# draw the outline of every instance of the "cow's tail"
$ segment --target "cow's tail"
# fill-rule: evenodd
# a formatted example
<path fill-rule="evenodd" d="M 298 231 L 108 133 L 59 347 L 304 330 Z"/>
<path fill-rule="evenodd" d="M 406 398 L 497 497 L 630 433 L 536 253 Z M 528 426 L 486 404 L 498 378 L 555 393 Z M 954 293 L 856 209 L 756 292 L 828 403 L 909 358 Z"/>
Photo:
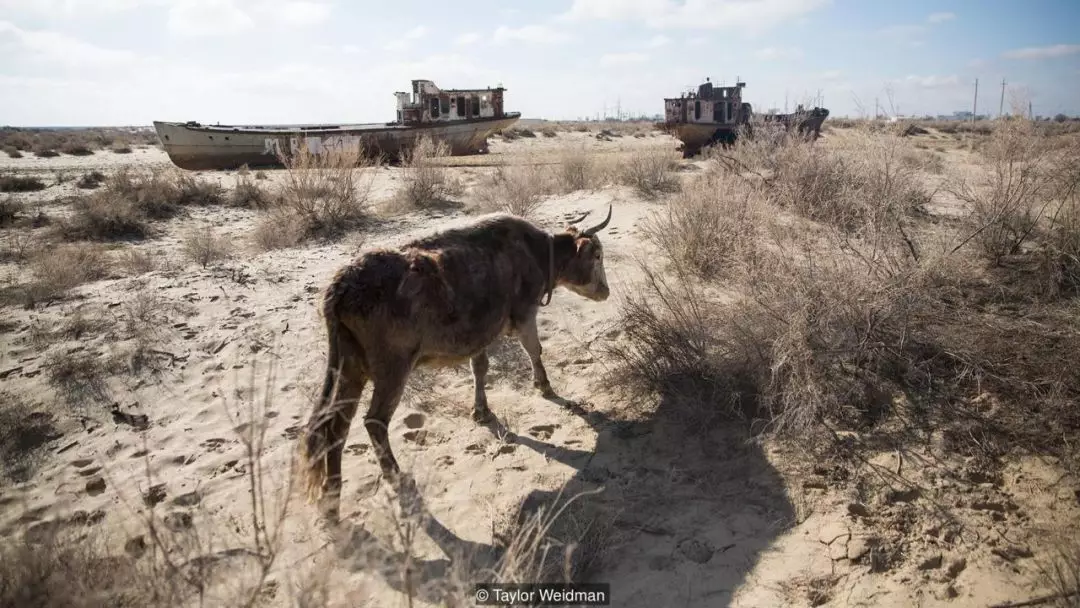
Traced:
<path fill-rule="evenodd" d="M 337 421 L 345 412 L 337 411 L 347 409 L 353 413 L 354 408 L 344 407 L 337 397 L 342 375 L 358 371 L 355 364 L 363 361 L 360 346 L 348 328 L 342 323 L 339 307 L 342 295 L 340 275 L 331 284 L 323 298 L 323 314 L 327 332 L 328 353 L 323 384 L 317 402 L 310 415 L 300 445 L 301 471 L 308 501 L 315 501 L 322 497 L 328 476 L 327 463 L 327 454 L 337 444 L 345 441 L 343 434 L 348 432 L 349 421 Z M 351 385 L 362 389 L 366 378 L 347 378 Z M 358 394 L 349 397 L 359 398 Z"/>

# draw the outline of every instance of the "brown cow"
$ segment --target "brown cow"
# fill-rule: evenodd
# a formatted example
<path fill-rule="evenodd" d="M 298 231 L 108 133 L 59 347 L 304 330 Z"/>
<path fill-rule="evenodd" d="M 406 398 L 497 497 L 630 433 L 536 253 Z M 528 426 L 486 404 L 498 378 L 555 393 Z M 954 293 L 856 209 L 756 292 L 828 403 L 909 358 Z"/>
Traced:
<path fill-rule="evenodd" d="M 384 476 L 395 479 L 399 470 L 388 441 L 388 427 L 413 367 L 457 365 L 470 360 L 475 384 L 473 419 L 480 423 L 491 420 L 484 387 L 488 366 L 487 347 L 501 335 L 516 335 L 532 362 L 534 384 L 546 396 L 554 396 L 541 357 L 536 317 L 542 299 L 560 285 L 594 301 L 604 301 L 610 294 L 604 270 L 602 245 L 596 235 L 611 220 L 611 207 L 604 222 L 580 232 L 573 225 L 587 216 L 572 221 L 563 232 L 551 234 L 518 217 L 502 214 L 485 217 L 471 224 L 415 240 L 395 250 L 369 250 L 338 271 L 324 294 L 323 309 L 329 340 L 328 358 L 321 398 L 311 414 L 301 446 L 310 498 L 321 499 L 327 516 L 336 517 L 340 494 L 343 446 L 366 383 L 373 381 L 373 395 L 364 422 Z"/>

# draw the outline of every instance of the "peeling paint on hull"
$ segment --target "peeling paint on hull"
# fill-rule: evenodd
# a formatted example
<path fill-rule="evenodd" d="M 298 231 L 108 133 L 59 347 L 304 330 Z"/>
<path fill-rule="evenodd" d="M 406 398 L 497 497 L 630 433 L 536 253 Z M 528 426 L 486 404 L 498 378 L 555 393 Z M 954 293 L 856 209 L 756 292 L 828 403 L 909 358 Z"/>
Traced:
<path fill-rule="evenodd" d="M 353 145 L 363 141 L 365 150 L 381 153 L 391 158 L 396 157 L 414 141 L 424 135 L 446 142 L 453 156 L 476 154 L 485 150 L 488 137 L 493 133 L 511 126 L 521 115 L 508 113 L 501 117 L 408 126 L 379 124 L 361 125 L 286 126 L 278 128 L 243 126 L 195 126 L 184 123 L 155 121 L 154 126 L 166 152 L 176 166 L 189 170 L 215 170 L 236 169 L 244 165 L 254 168 L 269 168 L 282 167 L 275 150 L 304 143 L 312 150 L 344 144 Z"/>

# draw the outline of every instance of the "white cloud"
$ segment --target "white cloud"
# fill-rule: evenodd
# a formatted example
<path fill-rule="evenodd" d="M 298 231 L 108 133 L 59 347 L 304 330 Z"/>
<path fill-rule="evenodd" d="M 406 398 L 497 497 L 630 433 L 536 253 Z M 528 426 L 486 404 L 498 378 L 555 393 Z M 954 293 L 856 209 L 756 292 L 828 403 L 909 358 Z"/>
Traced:
<path fill-rule="evenodd" d="M 706 37 L 697 36 L 699 37 L 693 37 L 687 38 L 685 44 L 688 46 L 701 46 L 707 43 L 709 39 Z"/>
<path fill-rule="evenodd" d="M 260 12 L 282 25 L 297 26 L 309 26 L 321 24 L 330 17 L 331 5 L 325 2 L 299 1 L 287 1 L 283 2 L 265 2 L 258 5 Z"/>
<path fill-rule="evenodd" d="M 480 40 L 479 34 L 473 32 L 469 32 L 460 35 L 455 38 L 455 44 L 465 46 L 474 44 Z"/>
<path fill-rule="evenodd" d="M 351 44 L 347 44 L 342 46 L 341 51 L 347 54 L 358 54 L 361 52 L 361 48 L 359 46 Z"/>
<path fill-rule="evenodd" d="M 820 77 L 825 80 L 837 80 L 842 76 L 842 72 L 839 70 L 828 70 L 820 73 Z"/>
<path fill-rule="evenodd" d="M 87 43 L 62 33 L 44 30 L 25 30 L 8 21 L 0 21 L 0 40 L 10 39 L 15 43 L 16 53 L 27 55 L 32 58 L 74 68 L 114 68 L 141 62 L 141 56 L 129 51 L 108 49 Z"/>
<path fill-rule="evenodd" d="M 659 48 L 670 44 L 671 39 L 666 36 L 662 35 L 656 35 L 647 42 L 647 48 Z"/>
<path fill-rule="evenodd" d="M 1076 44 L 1058 44 L 1056 45 L 1041 47 L 1031 47 L 1011 50 L 1004 53 L 1002 56 L 1009 59 L 1028 59 L 1033 60 L 1057 58 L 1080 53 L 1080 45 Z"/>
<path fill-rule="evenodd" d="M 632 21 L 642 22 L 650 27 L 665 29 L 733 29 L 760 30 L 785 20 L 803 16 L 831 4 L 831 0 L 688 0 L 682 3 L 671 0 L 574 0 L 570 9 L 560 17 L 572 21 L 595 20 Z"/>
<path fill-rule="evenodd" d="M 755 52 L 755 56 L 759 59 L 767 61 L 796 60 L 802 58 L 803 54 L 801 49 L 794 47 L 766 47 Z"/>
<path fill-rule="evenodd" d="M 956 14 L 949 12 L 936 12 L 929 15 L 926 21 L 931 24 L 936 24 L 941 23 L 952 20 L 956 18 Z"/>
<path fill-rule="evenodd" d="M 212 36 L 238 33 L 254 28 L 254 21 L 249 14 L 237 6 L 233 0 L 181 0 L 174 3 L 169 10 L 167 24 L 169 31 L 175 34 L 185 36 Z"/>
<path fill-rule="evenodd" d="M 602 67 L 611 67 L 623 65 L 644 63 L 649 60 L 649 55 L 638 52 L 628 52 L 624 53 L 613 53 L 605 54 L 601 57 L 599 62 Z"/>
<path fill-rule="evenodd" d="M 69 16 L 82 15 L 92 13 L 109 13 L 129 10 L 148 3 L 148 0 L 0 0 L 0 9 L 16 12 L 36 12 L 41 14 L 54 16 L 58 15 Z"/>
<path fill-rule="evenodd" d="M 500 44 L 510 42 L 524 42 L 538 44 L 559 44 L 570 40 L 567 35 L 544 25 L 528 25 L 518 28 L 512 28 L 505 26 L 500 26 L 495 30 L 493 38 L 495 42 Z"/>
<path fill-rule="evenodd" d="M 430 29 L 423 25 L 419 25 L 408 31 L 400 37 L 384 45 L 384 49 L 392 51 L 401 51 L 409 48 L 417 40 L 421 39 L 429 33 Z"/>

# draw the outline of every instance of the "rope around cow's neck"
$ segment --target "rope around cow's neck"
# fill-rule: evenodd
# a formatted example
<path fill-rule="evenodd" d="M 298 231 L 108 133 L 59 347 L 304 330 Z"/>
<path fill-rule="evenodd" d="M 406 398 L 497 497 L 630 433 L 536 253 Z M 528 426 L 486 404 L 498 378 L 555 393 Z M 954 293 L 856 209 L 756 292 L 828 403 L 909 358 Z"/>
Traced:
<path fill-rule="evenodd" d="M 554 249 L 555 247 L 554 237 L 551 235 L 547 235 L 547 238 L 549 246 L 549 275 L 546 287 L 546 301 L 542 298 L 539 306 L 546 306 L 550 303 L 555 285 L 556 280 L 555 273 Z"/>

